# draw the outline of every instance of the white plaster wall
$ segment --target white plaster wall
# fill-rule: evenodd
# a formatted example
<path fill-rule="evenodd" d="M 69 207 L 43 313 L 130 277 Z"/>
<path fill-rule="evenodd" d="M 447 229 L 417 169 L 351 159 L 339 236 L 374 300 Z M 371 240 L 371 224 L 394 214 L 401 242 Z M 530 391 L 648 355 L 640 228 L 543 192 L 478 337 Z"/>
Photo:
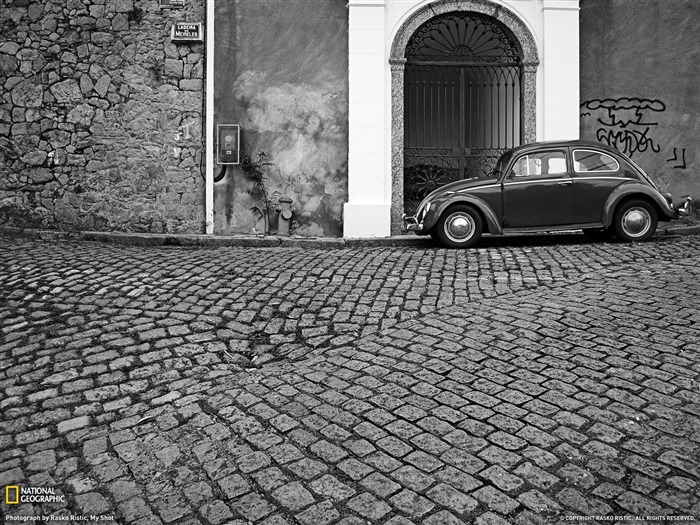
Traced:
<path fill-rule="evenodd" d="M 344 209 L 344 237 L 365 237 L 388 236 L 390 231 L 391 181 L 391 77 L 389 61 L 391 46 L 399 29 L 410 15 L 433 0 L 349 0 L 350 63 L 349 78 L 349 197 Z M 510 10 L 524 22 L 534 37 L 540 61 L 537 74 L 537 96 L 536 127 L 538 140 L 571 139 L 579 137 L 579 61 L 578 20 L 579 0 L 491 0 Z"/>

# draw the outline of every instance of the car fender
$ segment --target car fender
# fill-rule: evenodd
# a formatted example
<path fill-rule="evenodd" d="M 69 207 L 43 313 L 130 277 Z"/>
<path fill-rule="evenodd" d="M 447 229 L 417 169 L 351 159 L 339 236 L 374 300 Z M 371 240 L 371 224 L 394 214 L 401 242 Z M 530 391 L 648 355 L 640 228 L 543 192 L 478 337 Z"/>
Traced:
<path fill-rule="evenodd" d="M 484 201 L 474 196 L 467 194 L 456 194 L 451 196 L 441 203 L 436 208 L 430 224 L 426 224 L 426 229 L 432 228 L 437 222 L 442 213 L 450 206 L 457 204 L 468 204 L 476 208 L 480 211 L 486 222 L 488 232 L 492 234 L 501 235 L 503 232 L 502 226 L 496 214 L 491 207 Z"/>
<path fill-rule="evenodd" d="M 676 217 L 666 201 L 660 193 L 653 188 L 642 184 L 632 182 L 620 185 L 614 190 L 608 198 L 604 207 L 602 221 L 604 226 L 611 226 L 615 210 L 620 202 L 624 199 L 631 196 L 643 195 L 656 203 L 658 208 L 667 218 L 672 219 Z"/>

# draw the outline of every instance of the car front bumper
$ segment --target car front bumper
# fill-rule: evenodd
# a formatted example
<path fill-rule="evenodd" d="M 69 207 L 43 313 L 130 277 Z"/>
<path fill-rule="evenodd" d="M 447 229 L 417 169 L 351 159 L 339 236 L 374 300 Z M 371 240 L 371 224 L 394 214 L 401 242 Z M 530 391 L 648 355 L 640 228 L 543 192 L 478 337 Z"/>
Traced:
<path fill-rule="evenodd" d="M 418 234 L 424 233 L 424 229 L 423 222 L 418 220 L 417 215 L 410 215 L 403 214 L 402 216 L 403 228 L 405 231 L 414 232 Z"/>

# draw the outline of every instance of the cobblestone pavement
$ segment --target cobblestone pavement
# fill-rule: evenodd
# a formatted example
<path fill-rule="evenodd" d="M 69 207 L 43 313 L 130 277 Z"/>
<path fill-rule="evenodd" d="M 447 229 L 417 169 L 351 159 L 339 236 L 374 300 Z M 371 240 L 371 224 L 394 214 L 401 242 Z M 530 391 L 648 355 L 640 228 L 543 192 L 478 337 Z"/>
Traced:
<path fill-rule="evenodd" d="M 52 487 L 66 502 L 1 505 L 4 516 L 69 516 L 104 516 L 121 523 L 300 525 L 570 523 L 575 516 L 606 516 L 631 523 L 656 523 L 682 517 L 700 519 L 700 237 L 666 237 L 642 245 L 590 244 L 577 235 L 488 241 L 479 249 L 464 251 L 406 248 L 324 250 L 225 248 L 215 249 L 139 248 L 102 244 L 0 239 L 0 486 Z"/>

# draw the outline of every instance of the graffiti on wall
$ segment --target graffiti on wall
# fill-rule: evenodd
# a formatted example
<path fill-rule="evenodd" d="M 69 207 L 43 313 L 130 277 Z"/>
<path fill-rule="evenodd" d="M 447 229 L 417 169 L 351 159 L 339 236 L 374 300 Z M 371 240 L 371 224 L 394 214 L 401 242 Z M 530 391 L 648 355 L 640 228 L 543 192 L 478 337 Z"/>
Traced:
<path fill-rule="evenodd" d="M 582 110 L 581 117 L 595 117 L 595 136 L 598 141 L 615 148 L 624 153 L 631 158 L 640 153 L 660 153 L 664 145 L 660 143 L 659 135 L 653 132 L 659 124 L 658 120 L 666 110 L 666 105 L 662 100 L 631 97 L 586 100 L 581 104 Z M 676 169 L 686 169 L 686 152 L 685 148 L 669 145 L 673 152 L 671 157 L 664 160 Z"/>
<path fill-rule="evenodd" d="M 659 125 L 655 120 L 655 113 L 661 113 L 665 111 L 666 107 L 662 101 L 636 98 L 620 98 L 616 99 L 596 99 L 585 101 L 581 105 L 587 112 L 582 113 L 582 116 L 600 115 L 596 120 L 600 126 L 596 131 L 596 138 L 599 142 L 607 144 L 626 154 L 631 158 L 637 153 L 649 151 L 657 153 L 661 150 L 660 145 L 655 142 L 651 132 L 652 127 Z"/>
<path fill-rule="evenodd" d="M 674 168 L 682 169 L 686 169 L 687 166 L 685 157 L 686 153 L 686 148 L 679 148 L 673 147 L 673 157 L 667 160 L 667 162 L 672 163 Z"/>
<path fill-rule="evenodd" d="M 671 164 L 674 169 L 685 170 L 687 166 L 686 157 L 686 149 L 673 144 L 662 144 L 660 139 L 665 133 L 654 133 L 659 124 L 658 120 L 666 110 L 666 105 L 663 101 L 656 99 L 633 98 L 624 97 L 615 99 L 594 99 L 585 101 L 581 104 L 582 110 L 581 117 L 595 117 L 595 136 L 598 141 L 610 145 L 632 158 L 638 153 L 657 154 L 664 148 L 673 153 L 662 153 L 664 162 Z"/>

